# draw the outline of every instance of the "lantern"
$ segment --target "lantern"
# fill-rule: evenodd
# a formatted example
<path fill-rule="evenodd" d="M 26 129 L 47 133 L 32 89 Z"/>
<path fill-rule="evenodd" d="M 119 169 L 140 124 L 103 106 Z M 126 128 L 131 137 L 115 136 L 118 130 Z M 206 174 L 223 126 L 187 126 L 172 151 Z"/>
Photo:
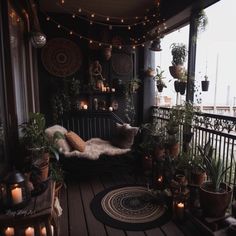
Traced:
<path fill-rule="evenodd" d="M 30 196 L 29 192 L 27 188 L 27 184 L 24 177 L 21 173 L 17 171 L 12 171 L 14 172 L 9 173 L 7 177 L 5 179 L 6 200 L 4 206 L 5 208 L 9 208 L 15 210 L 25 207 L 28 202 L 30 198 Z"/>

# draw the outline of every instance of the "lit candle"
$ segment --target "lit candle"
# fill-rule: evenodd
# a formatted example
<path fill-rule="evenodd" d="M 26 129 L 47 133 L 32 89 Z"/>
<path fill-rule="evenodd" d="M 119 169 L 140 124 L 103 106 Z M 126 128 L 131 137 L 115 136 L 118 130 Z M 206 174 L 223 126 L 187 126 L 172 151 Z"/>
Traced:
<path fill-rule="evenodd" d="M 25 236 L 35 236 L 34 228 L 32 227 L 28 227 L 25 231 Z"/>
<path fill-rule="evenodd" d="M 106 87 L 106 92 L 110 92 L 110 87 Z"/>
<path fill-rule="evenodd" d="M 113 111 L 113 108 L 111 107 L 107 108 L 110 110 L 108 111 Z"/>
<path fill-rule="evenodd" d="M 115 88 L 112 88 L 111 91 L 114 92 L 115 92 Z"/>
<path fill-rule="evenodd" d="M 46 226 L 45 228 L 44 226 L 41 230 L 41 236 L 47 236 Z"/>
<path fill-rule="evenodd" d="M 163 179 L 163 177 L 161 176 L 157 178 L 157 182 L 160 183 L 162 183 Z"/>
<path fill-rule="evenodd" d="M 14 228 L 12 227 L 7 227 L 5 231 L 5 236 L 14 236 Z"/>
<path fill-rule="evenodd" d="M 83 109 L 86 110 L 88 109 L 88 105 L 84 104 L 86 105 L 83 105 Z"/>
<path fill-rule="evenodd" d="M 178 220 L 183 220 L 184 216 L 184 207 L 185 207 L 184 203 L 180 202 L 177 204 L 176 211 L 176 216 Z"/>
<path fill-rule="evenodd" d="M 12 199 L 14 204 L 17 204 L 22 202 L 23 201 L 22 194 L 22 189 L 19 187 L 15 187 L 15 188 L 11 190 Z"/>

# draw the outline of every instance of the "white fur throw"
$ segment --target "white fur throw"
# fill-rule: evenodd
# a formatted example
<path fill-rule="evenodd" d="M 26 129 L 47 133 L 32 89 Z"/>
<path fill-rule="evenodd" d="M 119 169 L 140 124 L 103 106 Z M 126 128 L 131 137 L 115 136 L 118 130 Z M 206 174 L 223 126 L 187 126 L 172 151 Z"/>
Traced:
<path fill-rule="evenodd" d="M 68 152 L 64 152 L 64 155 L 67 157 L 75 156 L 92 160 L 97 160 L 101 154 L 105 154 L 111 156 L 124 154 L 130 151 L 132 149 L 122 149 L 111 145 L 111 144 L 109 141 L 103 140 L 99 138 L 93 138 L 87 141 L 86 142 L 85 151 L 83 152 L 76 151 Z"/>

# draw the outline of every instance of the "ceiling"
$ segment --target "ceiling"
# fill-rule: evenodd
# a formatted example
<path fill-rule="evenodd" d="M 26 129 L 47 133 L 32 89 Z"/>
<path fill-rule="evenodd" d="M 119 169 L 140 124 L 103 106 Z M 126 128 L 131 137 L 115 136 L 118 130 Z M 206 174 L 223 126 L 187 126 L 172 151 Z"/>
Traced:
<path fill-rule="evenodd" d="M 68 10 L 72 12 L 77 10 L 80 8 L 92 12 L 102 15 L 108 16 L 119 17 L 128 17 L 143 16 L 147 13 L 146 9 L 154 8 L 155 0 L 65 0 L 63 4 L 59 4 L 58 1 L 40 0 L 40 8 L 45 11 L 49 12 L 64 13 Z"/>

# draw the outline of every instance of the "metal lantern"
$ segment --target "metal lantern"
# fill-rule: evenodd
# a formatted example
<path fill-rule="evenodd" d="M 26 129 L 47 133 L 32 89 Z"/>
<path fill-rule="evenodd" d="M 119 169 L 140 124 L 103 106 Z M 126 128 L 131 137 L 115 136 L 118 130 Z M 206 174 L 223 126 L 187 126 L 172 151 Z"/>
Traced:
<path fill-rule="evenodd" d="M 153 41 L 149 49 L 152 51 L 162 51 L 161 47 L 161 43 L 160 38 L 157 38 L 157 39 Z"/>
<path fill-rule="evenodd" d="M 24 177 L 20 172 L 16 171 L 11 171 L 13 172 L 9 173 L 5 179 L 5 180 L 6 200 L 4 206 L 5 208 L 9 208 L 15 210 L 20 209 L 26 206 L 30 198 L 30 195 L 27 186 L 27 184 Z"/>
<path fill-rule="evenodd" d="M 41 32 L 37 31 L 33 32 L 32 31 L 30 39 L 33 46 L 33 47 L 38 48 L 39 48 L 43 47 L 46 43 L 47 39 L 46 41 L 46 35 Z"/>

